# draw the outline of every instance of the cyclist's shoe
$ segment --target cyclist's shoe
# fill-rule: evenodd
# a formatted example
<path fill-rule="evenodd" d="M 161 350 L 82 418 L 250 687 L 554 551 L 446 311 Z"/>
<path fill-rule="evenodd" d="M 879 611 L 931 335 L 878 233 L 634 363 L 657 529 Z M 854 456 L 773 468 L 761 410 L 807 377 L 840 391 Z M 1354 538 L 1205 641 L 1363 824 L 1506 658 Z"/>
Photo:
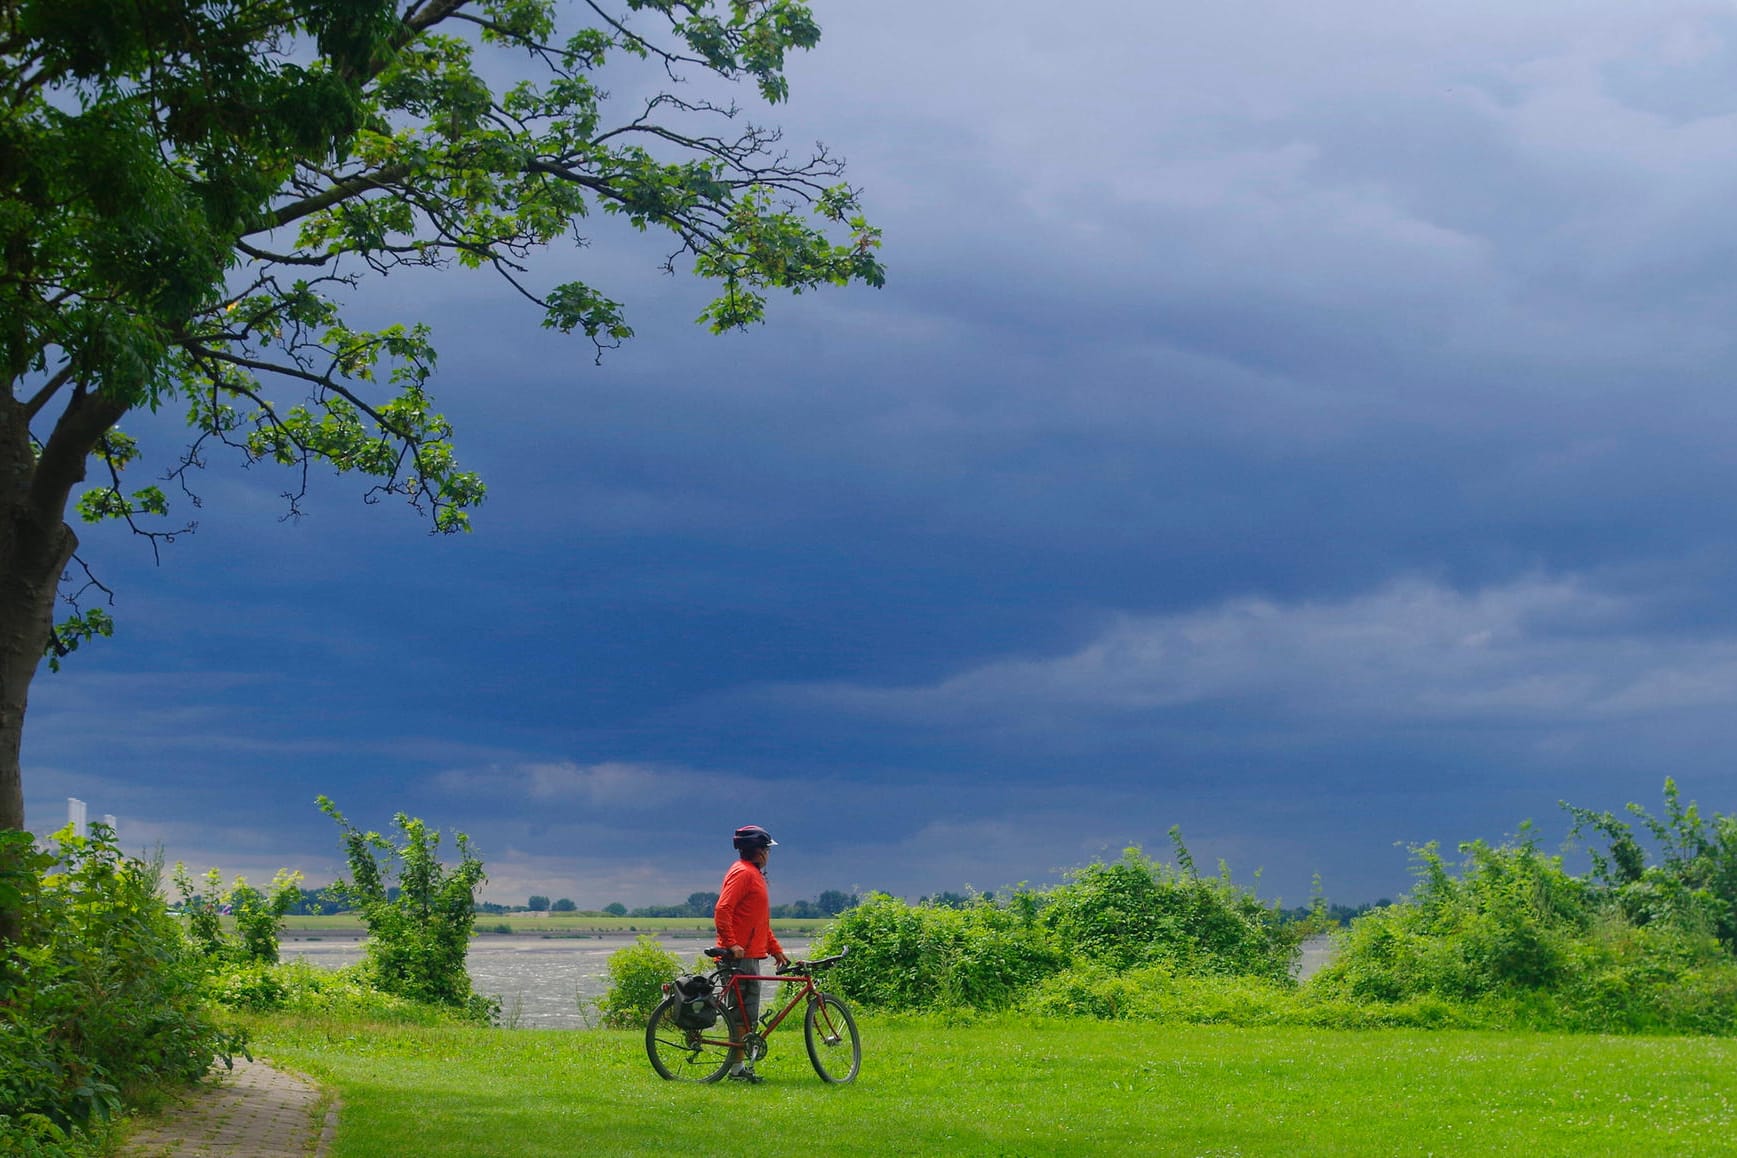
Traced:
<path fill-rule="evenodd" d="M 728 1074 L 728 1079 L 732 1081 L 739 1081 L 751 1084 L 761 1084 L 765 1079 L 750 1069 L 742 1069 Z"/>

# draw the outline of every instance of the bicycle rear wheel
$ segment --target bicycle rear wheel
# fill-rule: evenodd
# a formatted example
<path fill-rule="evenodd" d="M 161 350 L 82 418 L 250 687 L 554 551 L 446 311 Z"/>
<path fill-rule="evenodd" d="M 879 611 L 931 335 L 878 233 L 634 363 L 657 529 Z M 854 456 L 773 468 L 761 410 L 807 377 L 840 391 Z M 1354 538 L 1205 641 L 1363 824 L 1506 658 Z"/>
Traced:
<path fill-rule="evenodd" d="M 715 1082 L 722 1078 L 738 1059 L 740 1051 L 715 1040 L 730 1035 L 731 1020 L 726 1016 L 712 1030 L 700 1031 L 685 1029 L 676 1023 L 677 999 L 672 995 L 658 1005 L 649 1019 L 646 1032 L 646 1050 L 655 1071 L 665 1080 Z"/>
<path fill-rule="evenodd" d="M 815 1070 L 824 1081 L 841 1084 L 852 1081 L 859 1073 L 861 1058 L 860 1038 L 854 1018 L 846 1005 L 837 998 L 827 994 L 818 994 L 809 1002 L 804 1021 L 804 1031 L 807 1050 Z"/>

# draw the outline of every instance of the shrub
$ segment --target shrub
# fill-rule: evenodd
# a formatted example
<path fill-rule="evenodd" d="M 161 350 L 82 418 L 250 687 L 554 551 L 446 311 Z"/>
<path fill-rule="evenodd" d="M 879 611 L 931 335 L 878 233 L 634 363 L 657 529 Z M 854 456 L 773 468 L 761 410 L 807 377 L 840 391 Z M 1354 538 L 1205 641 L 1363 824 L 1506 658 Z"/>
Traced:
<path fill-rule="evenodd" d="M 1413 849 L 1419 886 L 1412 896 L 1356 919 L 1340 938 L 1335 961 L 1311 981 L 1317 990 L 1353 999 L 1394 1001 L 1427 993 L 1462 1000 L 1550 988 L 1564 979 L 1574 940 L 1585 932 L 1592 917 L 1584 884 L 1564 871 L 1560 857 L 1542 856 L 1529 836 L 1519 844 L 1493 847 L 1479 841 L 1461 846 L 1467 857 L 1459 875 L 1449 872 L 1435 844 Z"/>
<path fill-rule="evenodd" d="M 611 985 L 597 1004 L 605 1026 L 613 1028 L 635 1028 L 643 1026 L 664 996 L 663 985 L 681 972 L 679 957 L 663 948 L 656 939 L 648 935 L 639 935 L 633 945 L 616 951 L 606 961 Z"/>
<path fill-rule="evenodd" d="M 848 946 L 851 953 L 828 974 L 828 987 L 867 1006 L 893 1010 L 954 1009 L 998 1010 L 1013 1006 L 1031 983 L 1065 966 L 1065 959 L 1052 945 L 1036 919 L 1035 898 L 1027 893 L 1006 906 L 982 896 L 962 909 L 920 904 L 913 906 L 885 894 L 872 893 L 838 917 L 814 946 L 815 956 L 828 955 Z"/>
<path fill-rule="evenodd" d="M 1560 857 L 1541 855 L 1528 835 L 1516 844 L 1493 847 L 1478 841 L 1461 846 L 1466 857 L 1457 874 L 1447 868 L 1434 845 L 1413 850 L 1420 884 L 1413 896 L 1359 918 L 1340 936 L 1337 958 L 1308 984 L 1310 1000 L 1370 1006 L 1436 999 L 1459 1004 L 1466 1020 L 1486 1025 L 1589 1032 L 1737 1032 L 1737 965 L 1696 906 L 1667 906 L 1648 911 L 1640 923 L 1629 915 L 1635 893 L 1623 890 L 1648 879 L 1640 864 L 1627 883 L 1604 888 L 1566 873 Z"/>
<path fill-rule="evenodd" d="M 1130 848 L 1114 863 L 1095 862 L 1069 874 L 1068 882 L 1047 894 L 1042 921 L 1073 958 L 1115 969 L 1162 963 L 1181 973 L 1263 977 L 1274 982 L 1286 982 L 1296 961 L 1302 928 L 1284 923 L 1277 909 L 1263 906 L 1251 891 L 1235 886 L 1223 866 L 1218 877 L 1199 877 L 1177 830 L 1171 830 L 1179 866 L 1174 868 L 1143 856 L 1139 848 Z"/>
<path fill-rule="evenodd" d="M 27 869 L 10 877 L 7 885 L 20 895 L 25 921 L 19 941 L 5 947 L 0 970 L 0 1108 L 10 1116 L 4 1144 L 19 1153 L 49 1153 L 64 1140 L 41 1124 L 43 1119 L 63 1134 L 105 1122 L 127 1099 L 159 1085 L 194 1081 L 232 1041 L 214 1029 L 199 998 L 203 969 L 159 895 L 160 866 L 121 856 L 107 827 L 98 825 L 90 838 L 75 837 L 69 828 L 56 835 L 55 851 L 36 852 L 26 832 L 0 833 L 0 840 L 12 843 L 8 858 Z"/>
<path fill-rule="evenodd" d="M 1132 847 L 1114 864 L 1094 863 L 1069 874 L 1067 883 L 1044 892 L 1021 889 L 1001 903 L 988 896 L 962 898 L 948 893 L 915 906 L 883 894 L 873 894 L 838 916 L 816 946 L 817 956 L 849 946 L 852 954 L 833 971 L 829 984 L 865 1005 L 892 1010 L 1003 1010 L 1023 1003 L 1034 986 L 1072 966 L 1117 971 L 1162 964 L 1170 973 L 1262 978 L 1274 985 L 1288 985 L 1302 926 L 1283 924 L 1278 909 L 1265 907 L 1249 891 L 1232 885 L 1225 870 L 1216 878 L 1199 878 L 1186 848 L 1173 829 L 1179 868 L 1160 865 Z"/>
<path fill-rule="evenodd" d="M 188 934 L 210 961 L 248 961 L 272 964 L 279 960 L 278 940 L 283 916 L 302 901 L 302 873 L 281 869 L 275 874 L 268 894 L 251 887 L 244 876 L 237 876 L 228 890 L 222 887 L 220 871 L 213 866 L 204 876 L 205 892 L 197 894 L 183 864 L 176 863 L 174 877 L 188 921 Z M 233 937 L 224 932 L 220 912 L 226 907 L 233 913 L 236 931 Z"/>
<path fill-rule="evenodd" d="M 1605 852 L 1590 848 L 1594 879 L 1629 920 L 1638 926 L 1661 921 L 1713 933 L 1732 953 L 1737 953 L 1737 817 L 1715 813 L 1710 821 L 1702 817 L 1694 801 L 1684 806 L 1674 779 L 1664 783 L 1665 818 L 1656 818 L 1638 804 L 1630 803 L 1626 810 L 1640 821 L 1659 849 L 1659 862 L 1651 866 L 1632 826 L 1607 812 L 1599 813 L 1562 803 L 1574 819 L 1574 837 L 1597 832 L 1609 841 Z"/>
<path fill-rule="evenodd" d="M 336 881 L 332 889 L 359 912 L 371 933 L 365 947 L 366 965 L 375 987 L 389 994 L 459 1010 L 475 1020 L 489 1021 L 499 1013 L 499 1002 L 474 993 L 464 963 L 475 918 L 475 891 L 486 878 L 481 860 L 472 852 L 465 834 L 455 835 L 461 863 L 450 869 L 438 859 L 439 836 L 418 819 L 399 813 L 393 818 L 402 836 L 397 846 L 377 832 L 361 832 L 349 823 L 327 797 L 320 796 L 317 803 L 341 828 L 352 879 Z"/>
<path fill-rule="evenodd" d="M 16 1116 L 0 1111 L 0 1158 L 98 1158 L 106 1149 L 101 1139 L 76 1128 L 64 1129 L 45 1115 L 28 1113 Z"/>

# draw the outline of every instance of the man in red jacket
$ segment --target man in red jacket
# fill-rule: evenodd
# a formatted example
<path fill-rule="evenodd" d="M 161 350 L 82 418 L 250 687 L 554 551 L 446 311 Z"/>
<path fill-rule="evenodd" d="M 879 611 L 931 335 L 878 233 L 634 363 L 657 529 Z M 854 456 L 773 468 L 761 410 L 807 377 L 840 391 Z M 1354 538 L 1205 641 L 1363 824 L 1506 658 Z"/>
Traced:
<path fill-rule="evenodd" d="M 737 829 L 732 840 L 739 857 L 726 871 L 714 912 L 718 946 L 730 951 L 725 963 L 738 976 L 761 977 L 763 961 L 769 954 L 782 970 L 789 961 L 770 926 L 769 894 L 764 875 L 770 847 L 776 844 L 769 832 L 757 825 L 747 825 Z M 745 981 L 737 987 L 742 994 L 743 1022 L 748 1032 L 758 1029 L 761 982 Z M 758 1083 L 751 1060 L 737 1063 L 728 1077 L 732 1079 Z"/>

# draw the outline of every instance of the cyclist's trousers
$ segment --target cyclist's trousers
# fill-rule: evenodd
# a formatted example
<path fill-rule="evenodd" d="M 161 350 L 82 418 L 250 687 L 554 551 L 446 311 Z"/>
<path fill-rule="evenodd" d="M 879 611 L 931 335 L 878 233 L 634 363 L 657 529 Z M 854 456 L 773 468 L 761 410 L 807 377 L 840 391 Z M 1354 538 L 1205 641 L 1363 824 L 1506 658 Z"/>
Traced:
<path fill-rule="evenodd" d="M 759 1011 L 761 1006 L 761 990 L 766 986 L 761 983 L 744 981 L 737 987 L 741 994 L 746 1016 L 745 1024 L 748 1031 L 756 1030 L 758 1026 Z M 766 958 L 746 958 L 725 962 L 732 974 L 748 976 L 762 976 Z M 730 1009 L 733 1017 L 737 1011 Z M 728 991 L 726 991 L 726 1000 L 728 1003 Z"/>

